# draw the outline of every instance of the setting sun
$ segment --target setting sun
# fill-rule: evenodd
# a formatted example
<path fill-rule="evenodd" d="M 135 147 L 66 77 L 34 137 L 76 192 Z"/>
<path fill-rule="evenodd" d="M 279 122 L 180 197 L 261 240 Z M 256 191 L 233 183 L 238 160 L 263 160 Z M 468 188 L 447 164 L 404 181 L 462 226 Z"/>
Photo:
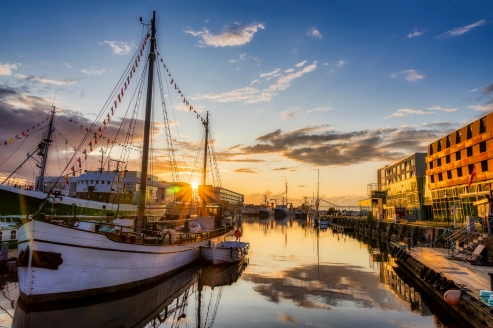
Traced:
<path fill-rule="evenodd" d="M 192 189 L 197 190 L 198 188 L 198 183 L 195 181 L 194 181 L 191 183 Z"/>

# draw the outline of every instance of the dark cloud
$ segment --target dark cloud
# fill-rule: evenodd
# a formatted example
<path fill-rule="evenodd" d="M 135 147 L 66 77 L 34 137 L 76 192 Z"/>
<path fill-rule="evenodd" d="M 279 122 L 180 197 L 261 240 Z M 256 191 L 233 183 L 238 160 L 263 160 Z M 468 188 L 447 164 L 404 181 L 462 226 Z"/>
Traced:
<path fill-rule="evenodd" d="M 278 168 L 272 169 L 275 171 L 289 170 L 291 168 L 285 167 L 280 167 L 282 168 Z"/>
<path fill-rule="evenodd" d="M 233 172 L 242 173 L 259 173 L 255 171 L 255 170 L 247 168 L 240 168 L 238 169 L 237 169 Z"/>
<path fill-rule="evenodd" d="M 486 95 L 492 93 L 493 93 L 493 83 L 492 83 L 488 85 L 483 88 L 482 93 Z"/>
<path fill-rule="evenodd" d="M 328 129 L 328 125 L 311 126 L 291 131 L 285 131 L 278 129 L 257 138 L 255 144 L 237 148 L 233 151 L 226 152 L 230 157 L 244 155 L 277 154 L 283 157 L 306 164 L 325 166 L 341 166 L 373 161 L 393 161 L 403 157 L 410 153 L 417 152 L 425 152 L 428 144 L 456 128 L 454 123 L 428 123 L 422 128 L 409 127 L 368 129 L 350 132 L 342 132 Z"/>

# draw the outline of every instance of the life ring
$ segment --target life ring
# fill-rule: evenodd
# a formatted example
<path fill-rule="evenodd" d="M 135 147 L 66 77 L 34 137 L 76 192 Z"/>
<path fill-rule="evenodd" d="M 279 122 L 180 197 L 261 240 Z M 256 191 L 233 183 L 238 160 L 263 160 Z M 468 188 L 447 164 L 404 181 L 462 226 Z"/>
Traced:
<path fill-rule="evenodd" d="M 455 283 L 451 280 L 445 280 L 439 287 L 440 290 L 442 291 L 446 291 L 450 289 L 454 284 Z"/>
<path fill-rule="evenodd" d="M 238 238 L 240 238 L 242 235 L 241 231 L 238 229 L 234 232 L 234 235 Z"/>
<path fill-rule="evenodd" d="M 424 278 L 428 272 L 430 270 L 427 267 L 423 266 L 420 271 L 419 274 L 420 272 L 420 278 L 423 279 L 424 279 Z"/>

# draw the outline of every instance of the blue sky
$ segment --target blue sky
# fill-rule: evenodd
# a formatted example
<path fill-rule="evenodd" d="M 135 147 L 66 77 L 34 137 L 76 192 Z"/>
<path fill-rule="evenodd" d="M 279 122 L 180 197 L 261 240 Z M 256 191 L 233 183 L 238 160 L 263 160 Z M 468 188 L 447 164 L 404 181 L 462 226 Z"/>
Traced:
<path fill-rule="evenodd" d="M 376 182 L 376 169 L 412 152 L 425 150 L 429 142 L 493 110 L 493 67 L 492 63 L 493 5 L 490 1 L 435 1 L 431 2 L 361 1 L 163 1 L 45 2 L 3 1 L 0 16 L 1 43 L 0 54 L 0 110 L 11 113 L 0 125 L 0 138 L 6 139 L 22 131 L 24 122 L 49 109 L 56 93 L 56 107 L 65 110 L 65 116 L 92 121 L 103 105 L 142 39 L 144 33 L 138 17 L 148 22 L 153 9 L 158 14 L 159 51 L 187 99 L 197 108 L 211 113 L 211 120 L 223 186 L 245 194 L 250 202 L 259 202 L 266 193 L 271 198 L 281 198 L 285 181 L 289 182 L 289 198 L 296 200 L 316 192 L 316 170 L 321 169 L 321 194 L 337 203 L 353 203 L 366 194 L 366 184 Z M 181 141 L 198 141 L 202 128 L 193 115 L 179 108 L 176 93 L 170 93 Z M 17 148 L 13 143 L 3 147 L 0 153 L 0 164 Z M 0 166 L 3 175 L 16 167 L 14 159 Z M 27 168 L 22 174 L 28 179 L 34 174 Z M 75 145 L 80 137 L 67 133 Z M 11 158 L 21 161 L 26 151 Z M 167 173 L 156 169 L 157 173 L 167 180 Z M 58 173 L 55 164 L 50 174 Z"/>

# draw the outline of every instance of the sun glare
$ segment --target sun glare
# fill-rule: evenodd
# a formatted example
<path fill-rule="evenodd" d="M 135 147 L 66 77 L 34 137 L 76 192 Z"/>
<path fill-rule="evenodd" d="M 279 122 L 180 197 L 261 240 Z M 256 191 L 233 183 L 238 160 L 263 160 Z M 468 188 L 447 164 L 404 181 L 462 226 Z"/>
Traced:
<path fill-rule="evenodd" d="M 192 189 L 196 190 L 197 188 L 198 190 L 198 183 L 194 181 L 191 183 Z"/>

